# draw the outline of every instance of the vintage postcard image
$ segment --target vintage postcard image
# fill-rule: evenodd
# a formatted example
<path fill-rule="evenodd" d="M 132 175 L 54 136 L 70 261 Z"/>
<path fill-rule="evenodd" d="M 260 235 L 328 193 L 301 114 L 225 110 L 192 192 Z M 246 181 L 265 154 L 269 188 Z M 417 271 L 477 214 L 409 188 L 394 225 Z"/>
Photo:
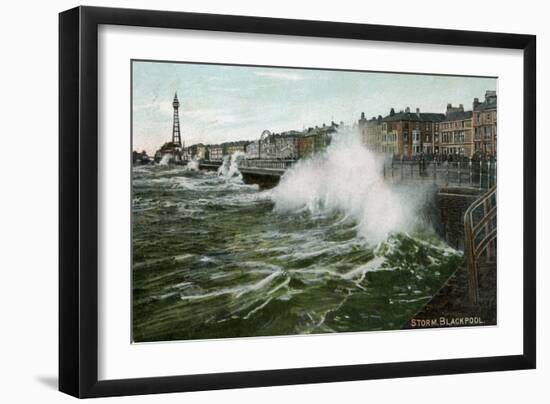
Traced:
<path fill-rule="evenodd" d="M 131 62 L 132 76 L 132 341 L 143 342 L 355 332 L 493 325 L 497 323 L 496 213 L 497 157 L 497 78 L 398 73 L 210 64 L 136 60 Z"/>

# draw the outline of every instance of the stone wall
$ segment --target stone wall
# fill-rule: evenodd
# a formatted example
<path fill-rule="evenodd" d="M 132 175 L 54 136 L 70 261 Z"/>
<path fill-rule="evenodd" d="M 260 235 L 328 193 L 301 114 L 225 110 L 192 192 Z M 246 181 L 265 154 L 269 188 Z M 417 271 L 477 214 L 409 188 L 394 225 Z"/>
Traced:
<path fill-rule="evenodd" d="M 464 251 L 464 215 L 469 206 L 479 197 L 479 190 L 460 188 L 445 188 L 439 190 L 434 199 L 434 204 L 437 210 L 436 214 L 439 218 L 434 226 L 439 234 L 443 238 L 453 247 L 460 250 Z"/>

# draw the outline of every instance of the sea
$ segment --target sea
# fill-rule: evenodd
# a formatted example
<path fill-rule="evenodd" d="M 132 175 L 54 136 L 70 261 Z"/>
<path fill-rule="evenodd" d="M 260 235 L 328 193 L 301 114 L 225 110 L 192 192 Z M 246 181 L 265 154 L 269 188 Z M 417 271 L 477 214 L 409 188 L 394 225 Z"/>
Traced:
<path fill-rule="evenodd" d="M 424 307 L 463 262 L 463 254 L 447 245 L 436 233 L 422 212 L 430 193 L 428 189 L 387 184 L 382 175 L 383 158 L 364 148 L 356 134 L 340 133 L 326 150 L 299 161 L 283 175 L 278 185 L 271 189 L 260 189 L 258 185 L 245 183 L 237 166 L 243 154 L 238 153 L 226 158 L 218 171 L 199 171 L 198 162 L 191 162 L 186 166 L 174 166 L 167 163 L 132 167 L 132 334 L 134 342 L 143 342 L 358 332 L 401 329 L 419 311 Z"/>

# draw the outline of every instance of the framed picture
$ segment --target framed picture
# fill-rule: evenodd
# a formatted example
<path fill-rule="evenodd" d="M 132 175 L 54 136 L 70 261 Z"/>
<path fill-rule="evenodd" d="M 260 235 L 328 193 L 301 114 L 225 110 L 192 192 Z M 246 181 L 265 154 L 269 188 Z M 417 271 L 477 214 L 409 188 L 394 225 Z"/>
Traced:
<path fill-rule="evenodd" d="M 59 389 L 78 398 L 479 372 L 535 368 L 535 126 L 535 36 L 525 35 L 157 11 L 80 7 L 60 13 L 60 262 Z"/>

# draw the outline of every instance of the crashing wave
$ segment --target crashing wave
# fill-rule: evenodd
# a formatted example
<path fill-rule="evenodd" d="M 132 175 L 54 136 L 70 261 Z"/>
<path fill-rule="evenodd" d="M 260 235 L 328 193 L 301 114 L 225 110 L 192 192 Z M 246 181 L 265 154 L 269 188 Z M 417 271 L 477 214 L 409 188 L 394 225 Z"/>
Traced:
<path fill-rule="evenodd" d="M 230 156 L 228 155 L 224 156 L 222 164 L 218 169 L 218 176 L 222 177 L 226 179 L 235 179 L 242 180 L 242 176 L 239 170 L 238 163 L 244 158 L 245 154 L 241 151 L 237 151 Z"/>
<path fill-rule="evenodd" d="M 309 158 L 298 161 L 282 178 L 280 184 L 272 191 L 271 196 L 275 204 L 275 210 L 279 212 L 297 212 L 306 210 L 314 214 L 339 212 L 352 219 L 357 223 L 357 233 L 372 243 L 377 243 L 386 239 L 389 235 L 397 232 L 410 231 L 418 221 L 418 212 L 424 201 L 427 193 L 417 187 L 411 188 L 398 188 L 387 183 L 383 176 L 384 157 L 369 150 L 362 143 L 358 132 L 352 129 L 344 129 L 333 135 L 332 142 L 324 152 L 316 154 Z"/>

